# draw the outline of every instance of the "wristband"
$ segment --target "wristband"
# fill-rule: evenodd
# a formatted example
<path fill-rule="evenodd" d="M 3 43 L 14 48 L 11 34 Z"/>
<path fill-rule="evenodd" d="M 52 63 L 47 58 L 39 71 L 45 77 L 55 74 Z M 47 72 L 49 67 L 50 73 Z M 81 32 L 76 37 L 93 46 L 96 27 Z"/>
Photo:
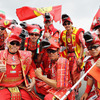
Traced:
<path fill-rule="evenodd" d="M 87 85 L 86 88 L 85 93 L 89 93 L 91 91 L 92 87 L 89 85 Z"/>

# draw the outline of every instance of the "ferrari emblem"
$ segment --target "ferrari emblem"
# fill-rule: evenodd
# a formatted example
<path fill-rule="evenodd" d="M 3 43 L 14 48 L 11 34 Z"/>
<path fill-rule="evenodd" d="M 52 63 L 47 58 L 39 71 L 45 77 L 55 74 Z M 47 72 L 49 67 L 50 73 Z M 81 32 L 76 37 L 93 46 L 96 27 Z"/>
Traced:
<path fill-rule="evenodd" d="M 65 42 L 66 41 L 66 37 L 64 36 L 62 36 L 62 40 Z"/>
<path fill-rule="evenodd" d="M 26 70 L 26 65 L 23 65 L 23 69 Z"/>
<path fill-rule="evenodd" d="M 40 8 L 37 8 L 37 10 L 44 14 L 44 13 L 49 12 L 52 10 L 52 7 L 44 7 Z"/>
<path fill-rule="evenodd" d="M 9 23 L 9 21 L 5 20 L 4 23 L 4 25 L 8 25 Z"/>
<path fill-rule="evenodd" d="M 69 61 L 71 61 L 71 57 L 70 56 Z"/>
<path fill-rule="evenodd" d="M 67 38 L 68 43 L 72 42 L 71 41 L 71 39 L 69 38 Z"/>
<path fill-rule="evenodd" d="M 13 55 L 12 60 L 15 61 L 15 57 Z"/>
<path fill-rule="evenodd" d="M 16 68 L 16 65 L 13 65 L 11 66 L 13 70 L 14 69 Z"/>
<path fill-rule="evenodd" d="M 47 12 L 50 12 L 52 10 L 52 7 L 43 7 L 43 8 L 37 8 L 37 11 L 34 10 L 33 12 L 34 12 L 34 13 L 36 16 L 40 16 L 42 12 L 43 14 Z M 40 14 L 39 12 L 41 12 Z M 39 12 L 38 11 L 39 11 Z"/>

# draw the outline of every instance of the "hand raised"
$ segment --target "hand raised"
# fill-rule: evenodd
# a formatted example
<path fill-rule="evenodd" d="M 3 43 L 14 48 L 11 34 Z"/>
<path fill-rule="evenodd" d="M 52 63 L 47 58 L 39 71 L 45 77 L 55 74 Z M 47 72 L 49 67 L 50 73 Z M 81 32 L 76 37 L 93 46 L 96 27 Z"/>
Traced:
<path fill-rule="evenodd" d="M 0 60 L 0 72 L 6 72 L 6 65 L 2 63 L 4 62 Z"/>

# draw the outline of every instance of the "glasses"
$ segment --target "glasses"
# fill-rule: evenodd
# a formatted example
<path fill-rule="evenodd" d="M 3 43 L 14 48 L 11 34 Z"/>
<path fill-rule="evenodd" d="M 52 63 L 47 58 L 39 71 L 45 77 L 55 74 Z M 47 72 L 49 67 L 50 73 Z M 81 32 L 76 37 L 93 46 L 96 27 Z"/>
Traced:
<path fill-rule="evenodd" d="M 17 42 L 13 41 L 9 43 L 12 45 L 15 45 L 16 43 L 16 46 L 20 46 L 20 43 L 16 41 Z"/>
<path fill-rule="evenodd" d="M 57 52 L 57 50 L 47 49 L 47 53 L 53 53 Z"/>
<path fill-rule="evenodd" d="M 31 33 L 28 35 L 32 36 L 36 35 L 34 36 L 38 36 L 40 35 L 35 33 Z"/>
<path fill-rule="evenodd" d="M 5 28 L 4 27 L 0 27 L 1 30 L 5 30 Z"/>
<path fill-rule="evenodd" d="M 50 23 L 50 22 L 51 21 L 47 20 L 44 22 L 45 24 Z"/>
<path fill-rule="evenodd" d="M 96 46 L 92 46 L 88 47 L 88 50 L 90 50 L 98 48 L 100 45 L 94 45 Z"/>
<path fill-rule="evenodd" d="M 70 25 L 70 22 L 65 22 L 64 21 L 63 26 Z"/>

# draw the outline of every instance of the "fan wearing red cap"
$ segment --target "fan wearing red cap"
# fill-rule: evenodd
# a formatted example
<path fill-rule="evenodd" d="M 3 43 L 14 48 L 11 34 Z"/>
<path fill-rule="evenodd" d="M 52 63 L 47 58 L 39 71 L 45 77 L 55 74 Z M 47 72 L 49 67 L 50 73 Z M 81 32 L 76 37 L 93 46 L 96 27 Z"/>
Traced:
<path fill-rule="evenodd" d="M 54 29 L 53 22 L 53 17 L 49 14 L 51 13 L 45 13 L 44 18 L 44 29 L 45 27 L 44 36 L 42 37 L 47 38 L 54 37 L 59 38 L 59 32 L 55 27 Z"/>
<path fill-rule="evenodd" d="M 37 68 L 35 71 L 35 75 L 44 82 L 41 83 L 44 83 L 43 86 L 40 87 L 42 91 L 45 91 L 45 95 L 44 100 L 49 100 L 58 99 L 60 100 L 65 94 L 72 85 L 70 78 L 69 67 L 69 62 L 66 58 L 60 57 L 59 56 L 59 49 L 60 47 L 58 42 L 56 38 L 51 38 L 49 39 L 50 45 L 51 46 L 47 47 L 47 52 L 50 59 L 49 67 L 47 68 L 49 68 L 48 73 L 49 71 L 49 76 L 51 77 L 46 77 L 42 75 L 42 70 L 41 68 Z M 73 90 L 70 95 L 69 93 L 69 95 L 66 98 L 66 99 L 71 100 L 75 100 L 75 95 Z"/>
<path fill-rule="evenodd" d="M 19 50 L 21 42 L 21 38 L 16 35 L 12 35 L 8 38 L 7 43 L 7 44 L 9 52 L 14 53 L 15 53 Z"/>
<path fill-rule="evenodd" d="M 0 87 L 3 87 L 1 88 L 3 89 L 0 88 L 0 95 L 1 93 L 0 98 L 2 100 L 6 100 L 11 98 L 13 100 L 18 100 L 19 97 L 19 100 L 23 99 L 24 100 L 39 100 L 39 98 L 32 90 L 34 86 L 35 82 L 35 78 L 33 77 L 35 77 L 34 70 L 31 64 L 32 60 L 32 56 L 30 51 L 25 51 L 19 50 L 21 43 L 21 38 L 17 35 L 15 34 L 17 33 L 13 33 L 13 35 L 10 35 L 9 39 L 8 37 L 8 41 L 7 43 L 8 49 L 0 51 Z M 29 84 L 27 80 L 26 81 L 26 76 L 30 75 L 30 77 L 32 80 Z M 31 94 L 34 93 L 34 95 Z"/>
<path fill-rule="evenodd" d="M 3 21 L 1 20 L 3 20 L 7 17 L 2 13 L 0 11 L 0 50 L 4 50 L 5 48 L 5 41 L 7 37 L 7 32 L 5 28 L 3 26 L 1 22 Z"/>
<path fill-rule="evenodd" d="M 28 31 L 29 37 L 26 38 L 24 44 L 22 45 L 24 48 L 21 47 L 21 49 L 24 49 L 32 52 L 32 58 L 36 65 L 38 61 L 39 64 L 40 62 L 41 56 L 40 55 L 42 54 L 38 54 L 41 52 L 37 53 L 37 49 L 39 45 L 38 40 L 40 40 L 40 38 L 42 34 L 43 29 L 42 28 L 40 25 L 36 24 L 28 24 L 25 22 L 24 22 L 20 24 L 22 27 Z"/>
<path fill-rule="evenodd" d="M 60 44 L 61 46 L 65 46 L 66 48 L 66 54 L 69 61 L 69 62 L 71 77 L 73 84 L 73 85 L 79 80 L 80 76 L 80 72 L 83 64 L 82 63 L 83 53 L 85 45 L 85 42 L 83 36 L 84 30 L 81 28 L 77 29 L 76 27 L 73 27 L 73 23 L 71 19 L 67 14 L 63 14 L 62 17 L 62 25 L 64 26 L 65 30 L 63 31 L 62 32 L 60 36 Z M 76 94 L 78 94 L 78 88 L 82 85 L 78 85 L 80 86 L 76 87 L 75 92 L 76 90 Z"/>
<path fill-rule="evenodd" d="M 98 68 L 94 69 L 94 70 L 91 77 L 90 73 L 89 75 L 88 73 L 87 76 L 83 79 L 86 81 L 87 81 L 86 89 L 84 94 L 82 96 L 80 100 L 89 100 L 94 97 L 95 97 L 95 100 L 100 100 L 100 89 L 99 85 L 100 83 L 99 83 L 97 79 L 96 81 L 96 75 L 98 77 L 97 73 L 99 72 L 100 74 L 100 40 L 97 35 L 96 33 L 92 33 L 88 31 L 89 32 L 85 32 L 84 35 L 86 45 L 90 55 L 90 57 L 86 62 L 85 67 L 85 71 L 86 73 L 97 60 L 96 67 Z M 92 89 L 93 83 L 95 87 L 93 88 Z"/>
<path fill-rule="evenodd" d="M 19 24 L 15 21 L 17 20 L 10 20 L 6 19 L 6 16 L 0 12 L 0 50 L 6 49 L 5 48 L 6 44 L 5 41 L 8 36 L 6 29 L 7 28 L 12 24 L 16 24 L 14 23 Z"/>
<path fill-rule="evenodd" d="M 41 26 L 40 26 L 36 24 L 32 25 L 30 24 L 26 24 L 25 22 L 20 24 L 24 26 L 23 28 L 27 30 L 29 34 L 29 36 L 30 37 L 26 38 L 24 46 L 25 48 L 23 49 L 29 50 L 33 52 L 36 50 L 37 41 L 40 37 L 42 32 L 42 30 Z"/>

